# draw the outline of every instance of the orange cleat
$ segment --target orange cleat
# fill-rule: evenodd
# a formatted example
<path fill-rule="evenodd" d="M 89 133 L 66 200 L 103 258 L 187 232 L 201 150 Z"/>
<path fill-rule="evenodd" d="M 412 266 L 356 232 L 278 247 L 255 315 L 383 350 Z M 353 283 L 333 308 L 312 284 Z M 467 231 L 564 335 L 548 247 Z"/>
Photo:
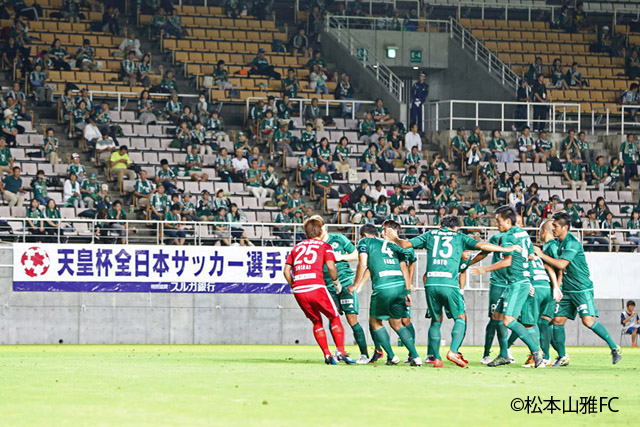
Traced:
<path fill-rule="evenodd" d="M 438 359 L 434 359 L 433 363 L 432 364 L 434 368 L 443 368 L 444 366 L 444 364 L 442 360 Z"/>
<path fill-rule="evenodd" d="M 467 365 L 459 356 L 459 355 L 449 350 L 447 353 L 447 359 L 452 362 L 461 367 L 467 367 Z"/>

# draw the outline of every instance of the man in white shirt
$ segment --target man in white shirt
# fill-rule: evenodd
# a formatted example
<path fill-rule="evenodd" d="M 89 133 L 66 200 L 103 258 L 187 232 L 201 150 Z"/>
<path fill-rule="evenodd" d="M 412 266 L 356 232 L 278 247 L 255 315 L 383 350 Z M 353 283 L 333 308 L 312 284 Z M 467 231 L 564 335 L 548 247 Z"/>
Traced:
<path fill-rule="evenodd" d="M 419 152 L 422 152 L 422 141 L 420 136 L 418 132 L 418 124 L 414 122 L 411 126 L 410 132 L 406 133 L 405 138 L 405 147 L 410 153 L 413 146 L 417 146 Z"/>
<path fill-rule="evenodd" d="M 90 120 L 88 124 L 84 127 L 83 134 L 87 144 L 90 147 L 95 147 L 98 140 L 102 138 L 102 134 L 99 129 L 94 120 Z"/>
<path fill-rule="evenodd" d="M 119 46 L 119 49 L 124 52 L 125 58 L 128 57 L 128 52 L 133 51 L 137 59 L 140 60 L 143 58 L 143 54 L 140 49 L 140 41 L 135 38 L 135 34 L 130 31 L 127 35 L 127 37 L 123 40 Z"/>
<path fill-rule="evenodd" d="M 95 151 L 95 155 L 97 158 L 97 164 L 102 165 L 106 167 L 110 159 L 112 152 L 116 150 L 116 145 L 113 139 L 109 135 L 105 128 L 102 133 L 102 137 L 96 143 Z"/>
<path fill-rule="evenodd" d="M 632 299 L 627 302 L 626 309 L 621 314 L 621 322 L 623 329 L 626 334 L 631 334 L 632 338 L 632 346 L 635 347 L 637 346 L 636 340 L 639 327 L 638 323 L 639 319 L 638 313 L 635 312 L 635 303 Z"/>
<path fill-rule="evenodd" d="M 244 177 L 245 173 L 249 168 L 248 160 L 242 156 L 242 149 L 238 148 L 235 152 L 236 156 L 232 161 L 232 165 L 235 169 L 236 173 Z"/>
<path fill-rule="evenodd" d="M 374 186 L 375 187 L 370 189 L 369 196 L 375 201 L 373 202 L 377 202 L 380 196 L 383 195 L 387 196 L 387 192 L 383 187 L 381 181 L 377 180 L 374 185 Z"/>

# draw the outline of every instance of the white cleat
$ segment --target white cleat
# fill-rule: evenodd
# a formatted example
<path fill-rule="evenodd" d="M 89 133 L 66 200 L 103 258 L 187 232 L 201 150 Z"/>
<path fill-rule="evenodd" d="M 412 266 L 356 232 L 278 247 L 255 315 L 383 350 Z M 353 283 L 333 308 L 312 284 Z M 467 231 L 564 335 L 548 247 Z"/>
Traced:
<path fill-rule="evenodd" d="M 508 359 L 510 363 L 515 363 L 515 359 L 512 354 L 510 349 L 508 349 Z"/>
<path fill-rule="evenodd" d="M 492 360 L 490 356 L 486 356 L 481 359 L 481 363 L 484 365 L 486 365 L 492 361 L 490 360 Z"/>
<path fill-rule="evenodd" d="M 418 358 L 413 358 L 410 363 L 410 367 L 411 366 L 421 367 L 422 365 L 422 361 L 420 357 L 416 357 Z"/>
<path fill-rule="evenodd" d="M 398 356 L 397 355 L 393 355 L 395 356 L 391 359 L 387 359 L 386 363 L 384 364 L 389 365 L 396 365 L 400 363 L 400 360 Z"/>
<path fill-rule="evenodd" d="M 542 363 L 541 364 L 538 368 L 542 368 L 550 366 L 551 362 L 549 359 L 543 359 Z"/>
<path fill-rule="evenodd" d="M 370 363 L 369 362 L 369 357 L 363 354 L 362 354 L 358 360 L 357 359 L 356 364 L 362 365 Z"/>

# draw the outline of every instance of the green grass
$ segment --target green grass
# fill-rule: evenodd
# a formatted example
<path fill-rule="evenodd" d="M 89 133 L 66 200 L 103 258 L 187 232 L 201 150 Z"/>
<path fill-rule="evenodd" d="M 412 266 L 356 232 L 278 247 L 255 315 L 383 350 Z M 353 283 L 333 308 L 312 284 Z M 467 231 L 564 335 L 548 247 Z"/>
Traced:
<path fill-rule="evenodd" d="M 367 426 L 457 425 L 539 425 L 543 422 L 555 422 L 561 425 L 610 425 L 614 422 L 630 423 L 638 420 L 640 350 L 625 347 L 622 363 L 612 366 L 607 348 L 569 348 L 573 363 L 567 368 L 526 369 L 515 366 L 488 368 L 480 364 L 481 349 L 477 347 L 462 348 L 470 363 L 469 369 L 461 369 L 446 361 L 443 369 L 377 365 L 357 366 L 324 366 L 319 348 L 307 346 L 69 346 L 0 346 L 0 425 L 218 425 L 233 426 L 258 425 L 293 426 L 322 425 Z M 620 412 L 595 415 L 558 414 L 532 415 L 513 412 L 510 408 L 511 399 L 530 395 L 559 398 L 587 396 L 620 396 L 614 407 Z M 517 347 L 513 353 L 521 364 L 525 357 L 524 347 Z M 397 355 L 404 357 L 406 352 L 401 348 Z"/>

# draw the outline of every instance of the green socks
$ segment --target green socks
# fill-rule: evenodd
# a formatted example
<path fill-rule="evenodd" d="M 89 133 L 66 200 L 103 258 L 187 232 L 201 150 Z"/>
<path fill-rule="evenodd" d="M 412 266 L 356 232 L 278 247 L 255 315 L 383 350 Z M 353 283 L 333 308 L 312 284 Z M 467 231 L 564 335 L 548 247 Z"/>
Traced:
<path fill-rule="evenodd" d="M 555 337 L 554 332 L 556 325 L 555 326 L 552 322 L 549 327 L 549 342 L 551 347 L 557 352 L 558 352 L 558 348 L 555 341 Z"/>
<path fill-rule="evenodd" d="M 595 321 L 593 325 L 589 328 L 594 332 L 601 338 L 605 341 L 606 341 L 609 346 L 609 348 L 613 350 L 617 348 L 617 346 L 610 336 L 607 330 L 603 325 L 596 321 Z"/>
<path fill-rule="evenodd" d="M 416 337 L 415 329 L 412 323 L 408 324 L 410 325 L 405 326 L 409 331 L 413 340 L 415 346 L 415 335 Z"/>
<path fill-rule="evenodd" d="M 415 343 L 410 331 L 408 328 L 403 326 L 396 331 L 398 335 L 407 349 L 409 350 L 409 355 L 413 358 L 418 358 L 419 355 L 415 348 Z"/>
<path fill-rule="evenodd" d="M 500 350 L 499 356 L 504 358 L 508 358 L 508 328 L 504 325 L 502 321 L 498 321 L 497 329 L 497 333 Z"/>
<path fill-rule="evenodd" d="M 441 326 L 441 322 L 433 321 L 432 319 L 428 334 L 428 356 L 432 356 L 437 359 L 441 359 L 439 351 L 440 344 L 441 338 L 441 332 L 440 330 Z"/>
<path fill-rule="evenodd" d="M 529 349 L 531 353 L 537 352 L 540 348 L 536 342 L 534 329 L 531 333 L 517 320 L 513 320 L 507 327 L 517 334 L 522 341 L 526 344 Z"/>
<path fill-rule="evenodd" d="M 452 340 L 450 348 L 450 351 L 457 354 L 462 343 L 465 335 L 466 329 L 466 321 L 460 318 L 456 318 L 452 331 Z"/>
<path fill-rule="evenodd" d="M 550 322 L 544 319 L 540 319 L 538 323 L 540 346 L 544 353 L 544 359 L 550 359 L 549 351 L 550 343 Z"/>
<path fill-rule="evenodd" d="M 354 324 L 356 325 L 351 326 L 353 332 L 354 338 L 359 348 L 361 355 L 366 355 L 368 358 L 368 352 L 365 334 L 362 326 L 358 323 Z"/>
<path fill-rule="evenodd" d="M 375 349 L 375 350 L 382 351 L 382 348 L 380 344 L 375 335 L 374 330 L 371 324 L 369 324 L 369 328 L 370 334 L 374 343 Z"/>
<path fill-rule="evenodd" d="M 566 338 L 564 325 L 553 325 L 553 336 L 555 344 L 556 349 L 560 358 L 566 356 L 565 342 Z"/>
<path fill-rule="evenodd" d="M 515 332 L 512 332 L 509 337 L 508 340 L 508 347 L 510 348 L 515 342 L 519 337 Z"/>
<path fill-rule="evenodd" d="M 392 349 L 389 335 L 384 327 L 377 330 L 373 330 L 372 334 L 387 354 L 388 359 L 392 359 L 395 355 Z"/>
<path fill-rule="evenodd" d="M 497 328 L 497 326 L 501 321 L 491 319 L 488 323 L 485 330 L 485 337 L 484 350 L 483 357 L 487 357 L 490 355 L 490 351 Z"/>

